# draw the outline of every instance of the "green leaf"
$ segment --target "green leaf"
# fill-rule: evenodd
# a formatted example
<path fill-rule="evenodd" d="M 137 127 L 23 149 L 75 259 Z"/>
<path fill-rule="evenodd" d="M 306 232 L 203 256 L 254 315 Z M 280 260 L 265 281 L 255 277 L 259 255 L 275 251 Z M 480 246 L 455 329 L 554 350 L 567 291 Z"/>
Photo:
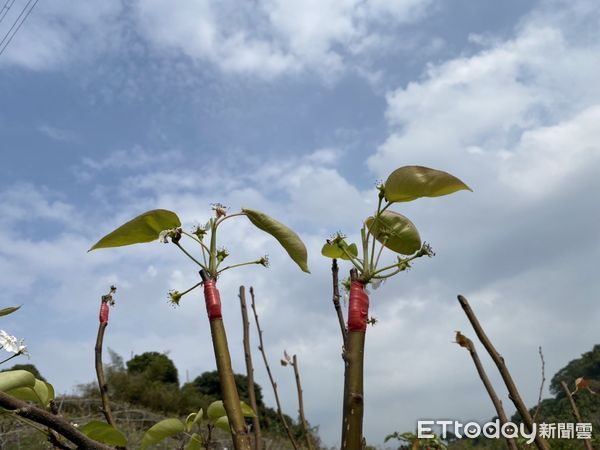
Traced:
<path fill-rule="evenodd" d="M 356 244 L 353 243 L 349 245 L 342 238 L 339 243 L 340 244 L 336 243 L 336 240 L 332 240 L 331 243 L 327 242 L 324 245 L 320 253 L 325 257 L 346 260 L 351 260 L 344 252 L 340 246 L 344 247 L 347 253 L 348 253 L 354 257 L 358 257 L 358 250 Z"/>
<path fill-rule="evenodd" d="M 159 238 L 160 232 L 169 229 L 180 227 L 181 223 L 177 215 L 173 212 L 161 209 L 146 212 L 136 217 L 105 236 L 92 246 L 89 251 L 99 248 L 103 248 L 116 247 L 149 242 L 153 241 Z"/>
<path fill-rule="evenodd" d="M 421 241 L 419 233 L 413 223 L 406 217 L 396 212 L 390 211 L 385 211 L 375 218 L 371 216 L 366 221 L 366 225 L 373 236 L 391 250 L 398 253 L 408 255 L 412 254 L 421 248 Z"/>
<path fill-rule="evenodd" d="M 19 306 L 15 307 L 9 307 L 2 309 L 0 309 L 0 317 L 8 315 L 18 310 L 22 306 Z"/>
<path fill-rule="evenodd" d="M 219 418 L 214 422 L 215 427 L 222 429 L 224 431 L 232 433 L 231 432 L 231 430 L 228 417 L 227 416 L 223 416 Z"/>
<path fill-rule="evenodd" d="M 240 401 L 241 410 L 244 417 L 257 417 L 254 410 L 253 410 L 251 406 L 242 401 Z"/>
<path fill-rule="evenodd" d="M 88 423 L 79 429 L 83 434 L 96 441 L 110 445 L 123 447 L 127 446 L 128 441 L 125 435 L 120 431 L 114 427 L 104 422 L 94 420 Z"/>
<path fill-rule="evenodd" d="M 14 389 L 25 387 L 34 388 L 36 379 L 33 374 L 27 371 L 23 370 L 12 370 L 14 371 L 0 372 L 0 391 L 8 391 Z"/>
<path fill-rule="evenodd" d="M 447 195 L 460 190 L 467 190 L 472 191 L 472 189 L 459 179 L 449 173 L 421 166 L 405 166 L 397 169 L 389 175 L 384 185 L 384 190 L 385 198 L 390 202 L 405 202 L 414 200 L 421 197 L 435 197 Z"/>
<path fill-rule="evenodd" d="M 258 228 L 272 235 L 282 245 L 294 262 L 305 272 L 310 273 L 307 263 L 307 250 L 303 242 L 295 232 L 283 224 L 263 213 L 258 211 L 242 208 L 242 210 L 253 224 Z"/>
<path fill-rule="evenodd" d="M 185 450 L 201 450 L 202 448 L 202 436 L 196 433 L 193 433 L 191 437 L 185 448 Z"/>
<path fill-rule="evenodd" d="M 143 450 L 169 437 L 185 431 L 185 426 L 180 420 L 172 418 L 170 419 L 166 419 L 159 422 L 146 431 L 142 439 L 140 450 Z"/>
<path fill-rule="evenodd" d="M 198 413 L 190 413 L 186 419 L 186 429 L 188 432 L 192 430 L 193 425 L 202 420 L 203 416 L 203 409 L 201 408 Z"/>
<path fill-rule="evenodd" d="M 207 410 L 207 416 L 210 420 L 214 421 L 220 418 L 221 417 L 226 416 L 226 411 L 224 407 L 223 401 L 219 400 L 210 404 Z"/>
<path fill-rule="evenodd" d="M 25 401 L 29 401 L 37 403 L 44 407 L 48 406 L 49 402 L 54 399 L 54 390 L 52 385 L 44 381 L 36 379 L 33 387 L 26 386 L 8 390 L 7 393 L 18 399 Z"/>

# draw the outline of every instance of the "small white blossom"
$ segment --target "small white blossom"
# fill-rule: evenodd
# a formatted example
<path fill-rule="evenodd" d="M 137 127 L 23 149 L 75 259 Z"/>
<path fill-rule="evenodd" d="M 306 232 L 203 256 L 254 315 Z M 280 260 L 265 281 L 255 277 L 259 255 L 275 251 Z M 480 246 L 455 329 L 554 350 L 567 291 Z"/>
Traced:
<path fill-rule="evenodd" d="M 0 330 L 0 346 L 5 350 L 17 354 L 28 354 L 26 346 L 23 339 L 18 340 L 16 337 L 10 335 L 3 330 Z"/>

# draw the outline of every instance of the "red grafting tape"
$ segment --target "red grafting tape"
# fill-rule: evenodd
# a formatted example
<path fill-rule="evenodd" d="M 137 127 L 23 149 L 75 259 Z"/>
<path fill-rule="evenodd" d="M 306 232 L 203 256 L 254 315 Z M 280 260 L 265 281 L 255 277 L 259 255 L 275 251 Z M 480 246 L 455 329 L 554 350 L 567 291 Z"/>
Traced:
<path fill-rule="evenodd" d="M 222 318 L 221 307 L 220 295 L 214 280 L 208 280 L 204 282 L 204 292 L 205 300 L 208 316 L 210 321 Z"/>
<path fill-rule="evenodd" d="M 364 284 L 358 281 L 352 281 L 350 290 L 349 301 L 348 324 L 348 331 L 361 331 L 365 332 L 368 318 L 369 298 L 364 289 Z"/>
<path fill-rule="evenodd" d="M 101 305 L 99 315 L 99 319 L 100 323 L 106 323 L 108 322 L 109 314 L 109 307 L 108 302 L 102 302 Z"/>

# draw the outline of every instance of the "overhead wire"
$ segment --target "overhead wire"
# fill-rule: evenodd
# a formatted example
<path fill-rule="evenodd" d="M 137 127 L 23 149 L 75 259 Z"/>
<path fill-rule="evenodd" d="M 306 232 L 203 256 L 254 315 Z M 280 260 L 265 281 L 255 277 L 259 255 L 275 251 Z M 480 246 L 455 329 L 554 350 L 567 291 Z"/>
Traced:
<path fill-rule="evenodd" d="M 17 0 L 6 0 L 5 4 L 4 5 L 0 11 L 0 25 L 6 16 L 15 2 Z"/>
<path fill-rule="evenodd" d="M 38 2 L 39 0 L 29 0 L 13 24 L 0 42 L 0 57 L 8 46 L 21 27 L 32 11 Z M 29 10 L 26 9 L 33 2 L 33 4 Z M 14 29 L 14 33 L 10 34 L 13 29 Z M 21 17 L 23 17 L 20 22 Z M 26 10 L 28 11 L 25 13 Z"/>

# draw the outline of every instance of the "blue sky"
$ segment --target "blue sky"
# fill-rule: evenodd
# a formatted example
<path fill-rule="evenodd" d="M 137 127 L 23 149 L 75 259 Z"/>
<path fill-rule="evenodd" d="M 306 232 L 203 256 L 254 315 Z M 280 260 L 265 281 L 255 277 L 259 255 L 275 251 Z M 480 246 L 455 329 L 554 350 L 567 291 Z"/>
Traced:
<path fill-rule="evenodd" d="M 599 9 L 594 1 L 443 2 L 432 0 L 210 2 L 120 1 L 40 2 L 0 58 L 0 305 L 24 304 L 20 312 L 4 319 L 0 327 L 28 341 L 32 361 L 61 392 L 70 392 L 76 384 L 93 380 L 93 354 L 99 296 L 114 282 L 119 288 L 105 344 L 125 357 L 146 351 L 169 351 L 183 378 L 215 368 L 208 328 L 199 295 L 186 297 L 175 311 L 166 302 L 168 289 L 184 289 L 196 281 L 195 269 L 171 247 L 158 244 L 86 253 L 93 241 L 140 212 L 158 207 L 176 210 L 187 226 L 206 222 L 212 202 L 261 209 L 296 229 L 307 244 L 312 275 L 302 274 L 272 240 L 242 222 L 230 227 L 226 243 L 237 261 L 269 253 L 272 267 L 240 269 L 220 281 L 235 370 L 244 371 L 237 289 L 240 284 L 255 285 L 271 358 L 275 364 L 283 350 L 298 354 L 303 372 L 308 417 L 328 444 L 337 445 L 341 408 L 342 372 L 340 336 L 330 302 L 329 262 L 318 255 L 323 240 L 339 229 L 353 238 L 376 202 L 375 184 L 400 165 L 419 164 L 450 171 L 468 183 L 475 192 L 413 202 L 397 209 L 411 218 L 438 255 L 372 293 L 372 312 L 380 322 L 367 333 L 365 434 L 369 443 L 380 444 L 387 433 L 414 429 L 417 418 L 487 419 L 495 414 L 464 351 L 450 343 L 455 329 L 473 335 L 454 298 L 459 292 L 467 296 L 509 364 L 528 404 L 535 403 L 540 380 L 537 347 L 543 346 L 549 375 L 597 343 L 599 230 L 600 108 Z M 293 378 L 287 370 L 275 368 L 287 413 L 295 415 Z M 0 25 L 2 37 L 26 2 L 18 0 Z M 270 402 L 265 371 L 257 367 L 257 378 Z"/>

